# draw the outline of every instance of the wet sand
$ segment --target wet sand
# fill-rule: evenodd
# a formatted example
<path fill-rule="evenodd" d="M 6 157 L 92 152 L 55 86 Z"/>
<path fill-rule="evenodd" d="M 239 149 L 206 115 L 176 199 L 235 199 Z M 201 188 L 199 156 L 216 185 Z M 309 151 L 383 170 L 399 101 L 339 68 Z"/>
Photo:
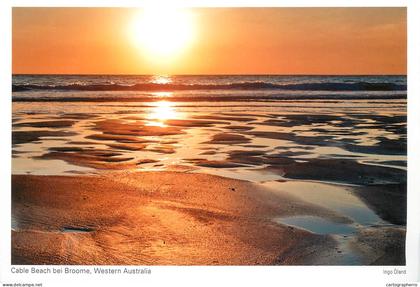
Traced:
<path fill-rule="evenodd" d="M 336 240 L 328 235 L 321 235 L 273 222 L 275 216 L 298 215 L 322 216 L 336 222 L 347 222 L 347 218 L 322 207 L 300 200 L 286 193 L 274 193 L 253 183 L 204 174 L 172 172 L 113 172 L 95 176 L 47 176 L 13 175 L 13 199 L 12 264 L 91 264 L 122 265 L 140 264 L 153 265 L 211 265 L 336 264 L 340 262 L 340 251 Z M 401 252 L 403 230 L 394 230 L 392 234 L 378 227 L 364 233 L 352 243 L 354 248 L 364 249 L 361 264 L 389 264 L 402 263 L 404 259 Z M 378 239 L 385 244 L 373 248 Z M 395 249 L 389 250 L 390 245 Z"/>
<path fill-rule="evenodd" d="M 404 103 L 386 106 L 361 101 L 355 108 L 329 102 L 330 107 L 316 107 L 301 105 L 287 107 L 287 103 L 242 108 L 189 106 L 179 107 L 169 102 L 155 103 L 147 107 L 125 103 L 98 104 L 93 114 L 90 105 L 69 105 L 65 103 L 50 103 L 51 110 L 60 112 L 42 111 L 43 107 L 24 103 L 14 103 L 13 131 L 12 220 L 12 262 L 18 264 L 223 265 L 283 264 L 288 265 L 401 265 L 405 264 L 406 184 L 406 121 Z"/>

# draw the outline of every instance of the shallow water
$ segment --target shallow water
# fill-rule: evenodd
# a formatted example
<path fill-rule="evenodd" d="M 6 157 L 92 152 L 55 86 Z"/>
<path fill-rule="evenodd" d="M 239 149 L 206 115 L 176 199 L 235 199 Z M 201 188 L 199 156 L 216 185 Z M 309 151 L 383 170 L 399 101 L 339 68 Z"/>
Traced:
<path fill-rule="evenodd" d="M 317 264 L 355 265 L 359 265 L 363 263 L 363 257 L 359 250 L 353 248 L 350 242 L 357 236 L 360 230 L 374 226 L 392 226 L 392 224 L 382 219 L 365 203 L 353 193 L 351 185 L 341 185 L 328 183 L 295 181 L 279 182 L 274 181 L 262 184 L 274 192 L 285 192 L 290 194 L 310 203 L 323 207 L 349 219 L 350 223 L 343 223 L 335 222 L 330 219 L 317 216 L 289 216 L 277 217 L 272 219 L 277 223 L 286 225 L 313 233 L 323 235 L 328 235 L 335 239 L 337 244 L 336 251 L 337 255 L 325 261 L 321 258 Z"/>
<path fill-rule="evenodd" d="M 383 164 L 383 162 L 398 161 L 406 161 L 405 154 L 382 154 L 378 146 L 378 152 L 363 153 L 348 150 L 345 144 L 349 143 L 363 146 L 370 145 L 378 138 L 387 138 L 391 134 L 399 139 L 404 139 L 407 135 L 388 131 L 388 125 L 380 124 L 361 135 L 356 127 L 350 130 L 344 142 L 342 136 L 318 131 L 307 134 L 303 130 L 309 131 L 319 128 L 309 121 L 300 121 L 289 127 L 288 120 L 284 120 L 285 126 L 280 123 L 274 126 L 265 124 L 270 118 L 279 119 L 291 114 L 324 114 L 333 116 L 345 111 L 350 114 L 338 116 L 344 120 L 350 120 L 353 109 L 367 105 L 379 114 L 391 113 L 397 115 L 404 115 L 404 111 L 392 104 L 384 110 L 381 103 L 380 107 L 362 101 L 354 103 L 353 108 L 348 108 L 346 103 L 333 103 L 326 105 L 321 109 L 311 107 L 310 103 L 300 107 L 298 113 L 282 103 L 274 103 L 269 107 L 254 107 L 242 102 L 240 107 L 235 108 L 215 106 L 211 107 L 202 107 L 198 105 L 186 107 L 177 103 L 152 103 L 148 106 L 136 107 L 101 103 L 96 106 L 94 115 L 89 104 L 48 103 L 48 110 L 44 105 L 37 103 L 13 103 L 14 131 L 73 131 L 75 135 L 40 137 L 38 141 L 14 144 L 15 159 L 13 165 L 13 173 L 64 174 L 68 171 L 81 170 L 69 162 L 61 168 L 51 169 L 41 163 L 42 159 L 34 159 L 38 156 L 47 153 L 49 148 L 64 146 L 75 146 L 70 142 L 81 141 L 87 142 L 76 146 L 83 148 L 97 148 L 113 150 L 107 145 L 118 143 L 112 140 L 105 141 L 91 140 L 86 137 L 102 132 L 95 129 L 94 122 L 112 119 L 127 123 L 136 124 L 135 120 L 123 119 L 129 117 L 137 117 L 142 121 L 146 120 L 148 126 L 171 126 L 166 124 L 167 118 L 188 121 L 194 120 L 198 117 L 226 114 L 233 119 L 227 120 L 213 120 L 211 125 L 204 127 L 188 125 L 182 127 L 183 133 L 158 137 L 152 136 L 144 136 L 140 138 L 153 141 L 145 149 L 136 151 L 118 150 L 121 156 L 134 157 L 134 161 L 146 158 L 158 160 L 161 167 L 177 164 L 184 165 L 192 165 L 199 168 L 204 166 L 190 163 L 189 159 L 226 160 L 230 162 L 238 162 L 229 158 L 230 151 L 261 151 L 268 155 L 287 153 L 287 157 L 302 160 L 317 158 L 330 159 L 354 159 L 364 163 L 393 167 L 393 164 Z M 83 119 L 75 119 L 76 123 L 70 127 L 60 128 L 33 128 L 25 126 L 17 126 L 18 124 L 65 119 L 67 114 L 73 113 L 84 115 L 91 118 Z M 240 175 L 245 170 L 253 181 L 264 174 L 258 170 L 264 168 L 267 164 L 243 163 L 244 167 L 236 168 L 232 175 L 238 174 L 240 179 L 247 179 Z M 232 133 L 244 136 L 250 142 L 234 142 L 226 144 L 211 144 L 212 136 L 221 133 Z M 282 135 L 282 138 L 268 138 L 252 134 L 256 132 L 270 132 L 294 135 L 290 138 Z M 166 154 L 154 150 L 162 146 L 171 147 L 175 152 Z M 139 165 L 140 170 L 154 169 L 157 163 Z M 228 126 L 250 127 L 251 131 L 229 129 Z M 327 136 L 331 137 L 326 140 L 317 140 L 316 136 Z M 240 121 L 246 117 L 251 117 L 253 121 Z M 301 142 L 299 137 L 304 137 L 305 142 Z M 368 119 L 370 115 L 362 114 Z M 213 154 L 205 153 L 212 150 Z"/>
<path fill-rule="evenodd" d="M 318 234 L 334 234 L 347 235 L 356 232 L 356 227 L 350 224 L 337 223 L 320 217 L 312 216 L 292 216 L 290 217 L 284 217 L 276 218 L 275 221 L 279 223 L 306 230 Z"/>
<path fill-rule="evenodd" d="M 352 192 L 351 186 L 340 185 L 336 184 L 331 184 L 316 182 L 291 181 L 283 182 L 277 182 L 275 181 L 263 183 L 263 185 L 269 188 L 274 192 L 278 191 L 290 193 L 292 195 L 298 197 L 302 200 L 327 208 L 347 217 L 359 225 L 365 226 L 384 223 L 385 222 L 360 199 Z"/>

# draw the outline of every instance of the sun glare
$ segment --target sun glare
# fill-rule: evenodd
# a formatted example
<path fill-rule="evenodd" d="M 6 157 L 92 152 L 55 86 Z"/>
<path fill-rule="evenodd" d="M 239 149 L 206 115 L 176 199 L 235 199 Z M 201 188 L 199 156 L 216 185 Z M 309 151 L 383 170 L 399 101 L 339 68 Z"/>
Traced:
<path fill-rule="evenodd" d="M 151 82 L 155 84 L 168 84 L 172 83 L 172 80 L 170 76 L 158 75 L 156 75 L 152 77 Z"/>
<path fill-rule="evenodd" d="M 156 102 L 154 106 L 152 108 L 150 114 L 146 117 L 151 121 L 147 124 L 149 125 L 158 126 L 166 126 L 165 123 L 166 120 L 175 119 L 179 117 L 175 108 L 171 102 L 162 100 L 163 101 Z"/>
<path fill-rule="evenodd" d="M 186 9 L 174 8 L 162 8 L 154 7 L 152 8 L 146 8 L 141 11 L 134 17 L 132 25 L 131 36 L 135 44 L 150 56 L 162 60 L 168 60 L 184 51 L 191 43 L 193 39 L 194 29 L 194 25 L 191 11 Z"/>

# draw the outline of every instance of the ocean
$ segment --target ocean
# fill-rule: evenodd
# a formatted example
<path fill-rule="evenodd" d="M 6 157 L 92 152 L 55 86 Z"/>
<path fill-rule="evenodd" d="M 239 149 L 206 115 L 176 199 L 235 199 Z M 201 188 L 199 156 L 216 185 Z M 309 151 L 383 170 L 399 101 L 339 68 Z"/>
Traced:
<path fill-rule="evenodd" d="M 218 76 L 152 76 L 88 75 L 14 75 L 12 85 L 14 101 L 154 101 L 160 97 L 159 93 L 170 93 L 172 101 L 274 101 L 300 99 L 402 99 L 406 98 L 406 76 L 258 76 L 238 76 L 234 75 Z"/>

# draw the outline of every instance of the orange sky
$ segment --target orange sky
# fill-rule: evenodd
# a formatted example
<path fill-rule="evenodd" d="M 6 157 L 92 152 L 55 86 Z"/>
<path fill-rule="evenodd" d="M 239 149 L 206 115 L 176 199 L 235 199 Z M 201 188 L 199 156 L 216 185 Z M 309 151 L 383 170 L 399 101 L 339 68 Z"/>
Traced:
<path fill-rule="evenodd" d="M 138 13 L 138 9 L 124 8 L 13 8 L 13 73 L 86 74 L 291 74 L 406 74 L 406 8 L 200 8 L 190 9 L 194 17 L 194 25 L 195 35 L 192 42 L 179 55 L 164 63 L 158 63 L 150 56 L 133 44 L 128 33 L 131 19 Z"/>

